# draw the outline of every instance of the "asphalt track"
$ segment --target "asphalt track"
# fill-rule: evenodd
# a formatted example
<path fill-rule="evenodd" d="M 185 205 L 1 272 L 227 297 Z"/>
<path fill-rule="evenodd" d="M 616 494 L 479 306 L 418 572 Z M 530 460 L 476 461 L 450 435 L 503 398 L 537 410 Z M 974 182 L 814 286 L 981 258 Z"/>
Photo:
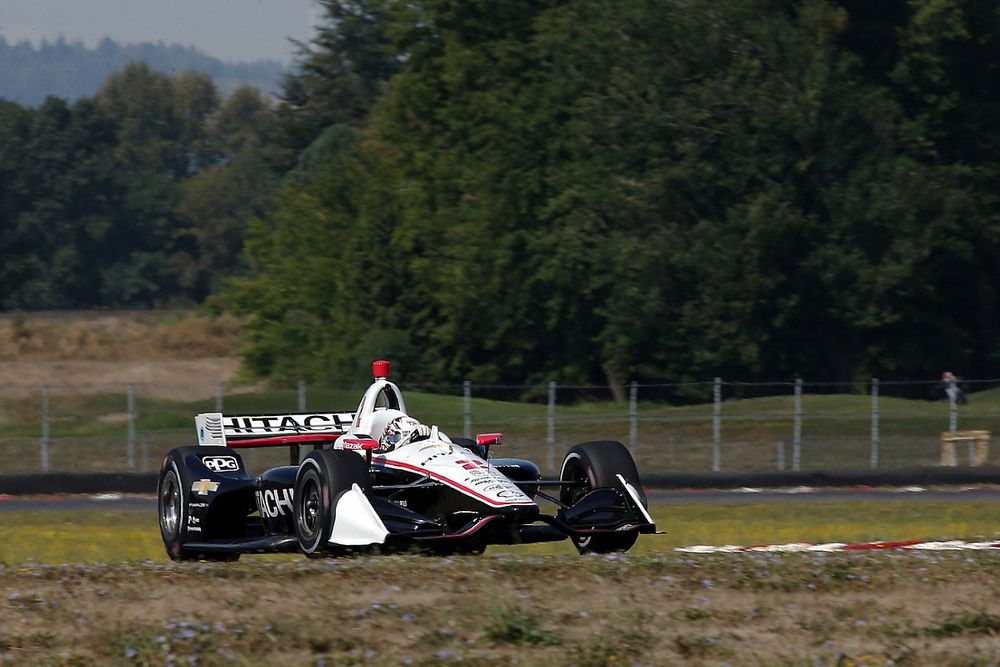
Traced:
<path fill-rule="evenodd" d="M 977 501 L 1000 501 L 1000 486 L 977 487 L 929 488 L 911 486 L 894 488 L 826 488 L 794 487 L 783 489 L 756 489 L 748 488 L 724 490 L 646 490 L 650 502 L 658 504 L 734 504 L 769 502 L 810 502 L 839 500 L 894 501 L 904 500 L 917 502 L 928 501 L 962 502 Z M 103 509 L 126 510 L 146 510 L 155 513 L 156 496 L 112 493 L 107 494 L 24 496 L 0 495 L 0 514 L 7 512 L 79 511 Z"/>

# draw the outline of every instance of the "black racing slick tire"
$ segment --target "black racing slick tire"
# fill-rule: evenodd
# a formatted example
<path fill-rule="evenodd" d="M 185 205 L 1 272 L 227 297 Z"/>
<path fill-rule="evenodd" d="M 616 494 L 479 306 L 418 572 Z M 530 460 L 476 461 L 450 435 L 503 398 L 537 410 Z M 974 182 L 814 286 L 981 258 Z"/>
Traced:
<path fill-rule="evenodd" d="M 638 493 L 644 507 L 648 507 L 648 502 L 642 488 L 635 462 L 627 448 L 617 441 L 592 441 L 575 445 L 566 454 L 560 471 L 560 480 L 582 483 L 561 488 L 560 501 L 569 506 L 573 505 L 584 495 L 595 489 L 606 487 L 616 488 L 621 486 L 616 476 L 620 474 Z M 605 553 L 629 550 L 637 540 L 640 531 L 635 530 L 578 537 L 574 536 L 572 540 L 580 553 Z"/>
<path fill-rule="evenodd" d="M 174 561 L 197 560 L 234 561 L 239 559 L 239 553 L 203 553 L 186 548 L 188 517 L 192 478 L 184 460 L 189 451 L 207 452 L 205 447 L 185 447 L 171 450 L 163 460 L 157 482 L 157 500 L 158 516 L 161 535 L 168 556 Z"/>
<path fill-rule="evenodd" d="M 293 506 L 295 530 L 300 549 L 310 558 L 338 552 L 328 544 L 333 529 L 334 509 L 340 495 L 349 490 L 356 484 L 366 493 L 370 491 L 371 487 L 368 465 L 364 458 L 353 452 L 336 450 L 318 450 L 310 453 L 300 464 L 295 483 Z"/>

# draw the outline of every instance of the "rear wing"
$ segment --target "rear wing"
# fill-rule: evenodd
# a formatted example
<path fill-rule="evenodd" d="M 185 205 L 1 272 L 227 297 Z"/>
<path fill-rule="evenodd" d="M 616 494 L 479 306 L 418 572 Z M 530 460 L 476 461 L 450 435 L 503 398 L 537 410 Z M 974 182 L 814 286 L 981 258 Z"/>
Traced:
<path fill-rule="evenodd" d="M 339 436 L 347 432 L 355 417 L 355 413 L 349 412 L 315 413 L 310 412 L 275 414 L 227 415 L 217 412 L 196 414 L 195 423 L 199 446 L 224 446 L 236 448 L 283 446 L 296 446 L 300 444 L 319 444 L 336 440 Z"/>

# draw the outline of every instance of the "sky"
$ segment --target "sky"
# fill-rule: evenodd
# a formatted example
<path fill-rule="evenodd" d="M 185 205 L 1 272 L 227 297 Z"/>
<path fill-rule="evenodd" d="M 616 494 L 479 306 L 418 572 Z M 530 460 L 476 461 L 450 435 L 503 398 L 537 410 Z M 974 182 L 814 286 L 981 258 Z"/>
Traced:
<path fill-rule="evenodd" d="M 269 59 L 290 63 L 296 50 L 288 38 L 308 41 L 317 9 L 316 0 L 0 0 L 0 33 L 10 44 L 25 40 L 38 44 L 44 39 L 54 40 L 61 35 L 69 42 L 81 41 L 91 48 L 105 35 L 120 43 L 162 42 L 194 47 L 211 56 L 232 62 Z"/>

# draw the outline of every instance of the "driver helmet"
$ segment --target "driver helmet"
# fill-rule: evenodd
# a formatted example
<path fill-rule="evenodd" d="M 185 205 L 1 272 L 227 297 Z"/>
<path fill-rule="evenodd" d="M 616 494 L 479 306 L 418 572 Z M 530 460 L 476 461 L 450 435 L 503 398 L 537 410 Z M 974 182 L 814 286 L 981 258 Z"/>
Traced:
<path fill-rule="evenodd" d="M 386 426 L 379 441 L 379 452 L 390 451 L 409 442 L 416 436 L 429 430 L 415 419 L 406 415 L 401 415 L 390 420 Z"/>

